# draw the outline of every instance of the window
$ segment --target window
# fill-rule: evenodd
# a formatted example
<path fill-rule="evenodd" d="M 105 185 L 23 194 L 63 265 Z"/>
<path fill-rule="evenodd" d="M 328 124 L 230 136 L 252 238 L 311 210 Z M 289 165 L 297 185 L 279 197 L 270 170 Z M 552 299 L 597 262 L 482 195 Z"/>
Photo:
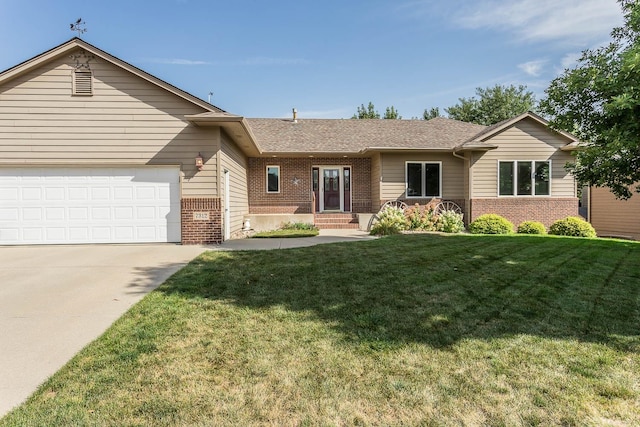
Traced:
<path fill-rule="evenodd" d="M 542 195 L 546 196 L 550 195 L 550 161 L 501 161 L 498 168 L 499 178 L 499 196 L 529 196 L 533 195 L 538 196 Z"/>
<path fill-rule="evenodd" d="M 92 89 L 92 72 L 83 70 L 84 71 L 75 70 L 73 74 L 73 95 L 79 95 L 90 96 L 93 94 Z"/>
<path fill-rule="evenodd" d="M 267 193 L 279 193 L 280 189 L 280 166 L 267 166 Z"/>
<path fill-rule="evenodd" d="M 418 198 L 435 197 L 441 197 L 441 162 L 406 162 L 406 196 Z"/>

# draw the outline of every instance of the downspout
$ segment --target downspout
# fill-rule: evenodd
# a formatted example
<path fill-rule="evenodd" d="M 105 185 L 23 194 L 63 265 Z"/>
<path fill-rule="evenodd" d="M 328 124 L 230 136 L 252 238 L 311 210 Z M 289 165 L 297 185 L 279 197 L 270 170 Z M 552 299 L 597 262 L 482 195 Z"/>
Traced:
<path fill-rule="evenodd" d="M 591 214 L 592 208 L 592 186 L 590 185 L 589 184 L 587 192 L 588 196 L 587 205 L 587 221 L 592 224 L 592 218 Z"/>
<path fill-rule="evenodd" d="M 463 160 L 467 169 L 468 177 L 468 187 L 467 196 L 465 200 L 465 212 L 467 215 L 467 223 L 471 223 L 471 201 L 472 183 L 470 165 L 470 159 L 465 156 L 460 155 L 456 152 L 455 147 L 451 154 L 455 157 Z"/>

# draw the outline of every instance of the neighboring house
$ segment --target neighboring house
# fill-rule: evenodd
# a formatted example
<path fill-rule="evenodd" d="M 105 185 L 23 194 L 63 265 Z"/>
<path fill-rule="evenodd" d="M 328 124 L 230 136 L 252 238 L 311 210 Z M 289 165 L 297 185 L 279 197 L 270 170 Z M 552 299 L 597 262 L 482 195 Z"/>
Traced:
<path fill-rule="evenodd" d="M 332 227 L 355 227 L 358 215 L 375 213 L 385 201 L 394 200 L 424 204 L 434 198 L 453 201 L 462 207 L 467 222 L 484 213 L 500 213 L 516 223 L 525 220 L 538 220 L 548 225 L 556 219 L 577 214 L 576 181 L 563 169 L 578 141 L 569 134 L 550 130 L 544 120 L 530 112 L 490 127 L 437 118 L 432 120 L 362 120 L 248 119 L 228 113 L 165 82 L 77 38 L 67 42 L 0 74 L 0 244 L 163 242 L 215 243 L 240 232 L 246 220 L 304 218 Z"/>
<path fill-rule="evenodd" d="M 599 237 L 618 237 L 622 238 L 640 240 L 640 194 L 635 193 L 630 199 L 626 200 L 617 199 L 606 187 L 591 187 L 589 193 L 589 211 L 588 216 Z"/>

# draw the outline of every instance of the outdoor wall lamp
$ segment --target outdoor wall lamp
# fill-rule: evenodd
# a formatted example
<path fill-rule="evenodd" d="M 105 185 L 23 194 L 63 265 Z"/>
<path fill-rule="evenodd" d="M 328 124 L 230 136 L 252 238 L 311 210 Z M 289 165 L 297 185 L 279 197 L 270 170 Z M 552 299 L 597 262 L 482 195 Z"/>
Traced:
<path fill-rule="evenodd" d="M 199 154 L 195 157 L 195 164 L 196 168 L 200 171 L 203 169 L 204 165 L 203 157 L 202 157 L 201 153 L 197 153 Z"/>

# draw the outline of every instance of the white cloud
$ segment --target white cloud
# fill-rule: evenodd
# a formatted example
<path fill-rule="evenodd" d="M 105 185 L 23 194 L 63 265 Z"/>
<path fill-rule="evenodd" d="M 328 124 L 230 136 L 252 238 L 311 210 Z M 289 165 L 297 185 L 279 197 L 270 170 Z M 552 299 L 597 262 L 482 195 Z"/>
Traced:
<path fill-rule="evenodd" d="M 537 77 L 541 74 L 543 67 L 547 62 L 547 60 L 536 60 L 527 62 L 517 65 L 522 70 L 527 74 L 531 76 Z"/>
<path fill-rule="evenodd" d="M 454 22 L 464 28 L 475 29 L 488 28 L 515 33 L 518 39 L 525 41 L 560 41 L 570 44 L 583 44 L 609 34 L 613 27 L 621 25 L 623 21 L 620 8 L 616 0 L 479 0 L 462 9 L 454 15 Z"/>
<path fill-rule="evenodd" d="M 253 57 L 241 61 L 242 65 L 255 65 L 259 66 L 263 65 L 267 65 L 269 66 L 274 65 L 278 66 L 283 65 L 305 65 L 310 63 L 309 61 L 301 58 L 284 58 L 262 57 Z"/>
<path fill-rule="evenodd" d="M 576 64 L 578 60 L 581 56 L 581 53 L 577 52 L 573 52 L 565 55 L 561 60 L 561 64 L 562 70 L 569 68 L 570 68 Z"/>

